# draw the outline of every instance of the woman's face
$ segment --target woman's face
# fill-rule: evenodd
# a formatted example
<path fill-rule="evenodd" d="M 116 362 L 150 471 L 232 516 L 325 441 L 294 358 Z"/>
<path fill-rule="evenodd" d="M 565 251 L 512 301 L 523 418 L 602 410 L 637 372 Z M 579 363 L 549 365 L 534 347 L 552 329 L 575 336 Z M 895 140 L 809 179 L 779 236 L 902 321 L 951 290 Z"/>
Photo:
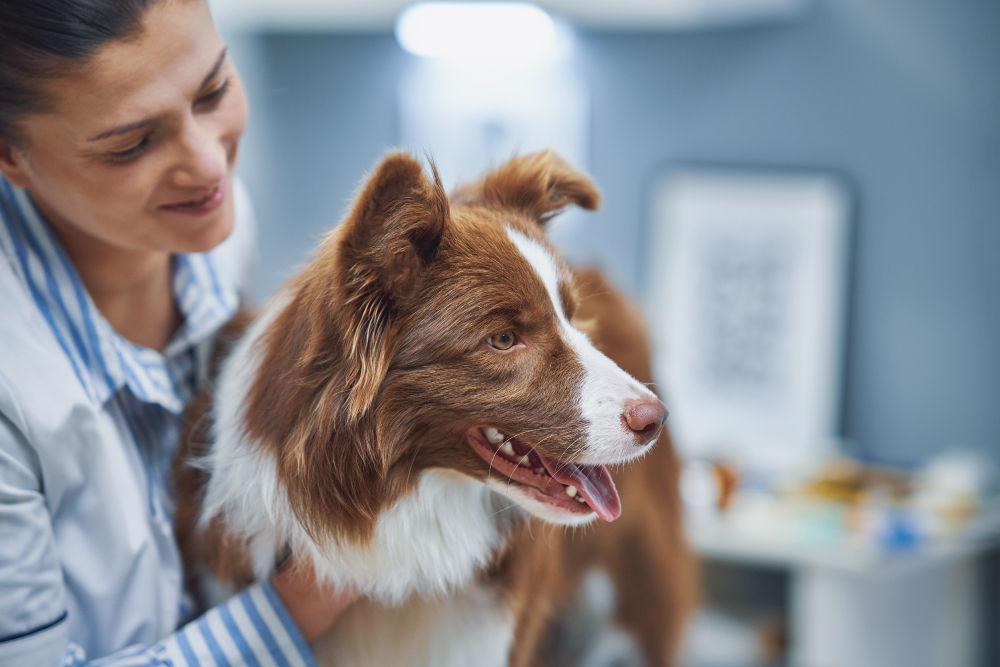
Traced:
<path fill-rule="evenodd" d="M 26 139 L 22 148 L 11 148 L 0 164 L 11 182 L 28 189 L 65 244 L 88 251 L 193 252 L 209 250 L 228 236 L 233 224 L 232 176 L 239 140 L 247 122 L 247 106 L 244 89 L 211 18 L 206 3 L 200 0 L 162 0 L 147 11 L 140 34 L 104 45 L 81 72 L 44 84 L 52 103 L 50 111 L 29 116 L 19 124 Z"/>

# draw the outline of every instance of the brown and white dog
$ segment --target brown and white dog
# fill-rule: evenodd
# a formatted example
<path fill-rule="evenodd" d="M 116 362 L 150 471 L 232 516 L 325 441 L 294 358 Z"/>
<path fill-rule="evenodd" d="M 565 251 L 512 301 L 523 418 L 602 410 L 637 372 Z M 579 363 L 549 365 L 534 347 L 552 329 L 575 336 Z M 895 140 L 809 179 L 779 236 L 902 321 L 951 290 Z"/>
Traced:
<path fill-rule="evenodd" d="M 311 261 L 238 336 L 221 360 L 213 393 L 196 404 L 185 446 L 198 465 L 179 468 L 179 539 L 192 566 L 236 587 L 271 573 L 288 552 L 311 564 L 321 579 L 359 589 L 366 595 L 315 648 L 321 661 L 339 665 L 460 665 L 553 664 L 561 648 L 551 620 L 576 603 L 580 580 L 599 567 L 620 591 L 616 621 L 633 631 L 650 665 L 669 662 L 690 596 L 689 560 L 681 537 L 675 461 L 663 427 L 668 412 L 648 388 L 600 351 L 591 339 L 638 359 L 635 372 L 648 376 L 648 358 L 640 322 L 596 275 L 574 276 L 543 235 L 546 220 L 568 205 L 596 208 L 599 196 L 591 181 L 549 152 L 514 159 L 448 199 L 437 176 L 429 180 L 419 162 L 404 154 L 386 156 L 365 184 L 346 220 L 329 235 Z M 563 528 L 619 518 L 622 503 L 608 469 L 647 454 L 659 437 L 662 443 L 623 487 L 625 499 L 635 501 L 616 533 Z"/>

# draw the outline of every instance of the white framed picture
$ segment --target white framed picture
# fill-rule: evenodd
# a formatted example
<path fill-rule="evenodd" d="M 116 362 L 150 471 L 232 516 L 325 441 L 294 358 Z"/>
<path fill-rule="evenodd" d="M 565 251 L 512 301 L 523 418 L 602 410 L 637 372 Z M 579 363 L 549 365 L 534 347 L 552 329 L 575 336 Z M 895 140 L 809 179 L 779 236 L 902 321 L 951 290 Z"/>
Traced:
<path fill-rule="evenodd" d="M 687 457 L 725 457 L 751 469 L 780 473 L 809 467 L 829 455 L 835 447 L 840 424 L 851 203 L 845 182 L 834 174 L 818 171 L 723 168 L 686 168 L 669 171 L 655 182 L 651 191 L 648 253 L 645 259 L 646 310 L 654 336 L 654 373 L 671 411 L 671 429 L 680 453 Z"/>

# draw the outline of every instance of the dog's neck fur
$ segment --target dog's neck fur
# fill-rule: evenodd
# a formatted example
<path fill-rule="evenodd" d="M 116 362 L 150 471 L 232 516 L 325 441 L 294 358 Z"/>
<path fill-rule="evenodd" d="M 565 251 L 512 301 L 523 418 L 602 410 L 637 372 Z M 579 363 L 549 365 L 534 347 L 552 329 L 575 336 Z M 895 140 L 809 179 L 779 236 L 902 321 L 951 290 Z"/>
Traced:
<path fill-rule="evenodd" d="M 261 360 L 262 336 L 290 299 L 286 296 L 273 299 L 222 363 L 211 415 L 213 443 L 202 464 L 210 473 L 199 523 L 205 529 L 215 518 L 222 518 L 226 530 L 245 542 L 254 573 L 259 579 L 269 575 L 287 550 L 313 565 L 320 580 L 339 585 L 350 584 L 372 598 L 396 604 L 412 593 L 427 595 L 438 594 L 470 584 L 477 570 L 490 562 L 502 544 L 511 524 L 523 514 L 481 483 L 459 473 L 441 469 L 423 470 L 414 489 L 380 514 L 370 541 L 330 538 L 319 544 L 309 535 L 292 508 L 278 475 L 274 453 L 246 436 L 245 420 L 246 393 L 255 380 Z"/>

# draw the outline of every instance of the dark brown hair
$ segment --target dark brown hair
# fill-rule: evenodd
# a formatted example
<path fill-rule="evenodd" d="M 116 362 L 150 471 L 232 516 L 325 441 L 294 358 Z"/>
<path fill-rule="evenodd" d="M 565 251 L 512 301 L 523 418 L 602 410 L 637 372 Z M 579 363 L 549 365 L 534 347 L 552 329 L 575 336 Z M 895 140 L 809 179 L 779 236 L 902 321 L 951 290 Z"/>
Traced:
<path fill-rule="evenodd" d="M 100 47 L 108 42 L 128 37 L 138 31 L 146 10 L 159 0 L 0 0 L 0 140 L 13 144 L 23 144 L 23 137 L 19 132 L 18 121 L 29 114 L 46 111 L 49 101 L 44 94 L 42 82 L 71 74 L 85 65 Z"/>

